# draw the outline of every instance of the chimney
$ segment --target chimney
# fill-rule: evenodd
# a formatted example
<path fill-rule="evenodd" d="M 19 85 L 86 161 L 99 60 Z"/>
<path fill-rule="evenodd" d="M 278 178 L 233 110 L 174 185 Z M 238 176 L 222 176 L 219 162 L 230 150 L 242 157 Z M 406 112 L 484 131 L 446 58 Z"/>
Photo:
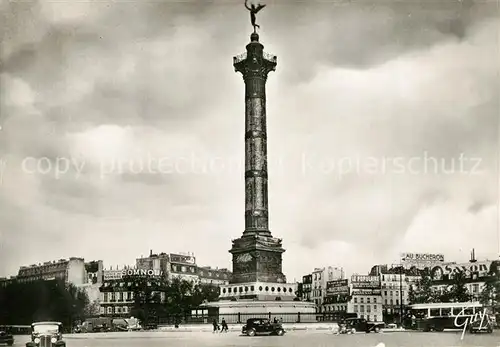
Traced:
<path fill-rule="evenodd" d="M 471 257 L 470 262 L 473 263 L 477 261 L 475 258 L 475 249 L 473 248 L 471 253 Z"/>
<path fill-rule="evenodd" d="M 153 253 L 151 248 L 150 253 L 150 257 L 151 257 Z"/>

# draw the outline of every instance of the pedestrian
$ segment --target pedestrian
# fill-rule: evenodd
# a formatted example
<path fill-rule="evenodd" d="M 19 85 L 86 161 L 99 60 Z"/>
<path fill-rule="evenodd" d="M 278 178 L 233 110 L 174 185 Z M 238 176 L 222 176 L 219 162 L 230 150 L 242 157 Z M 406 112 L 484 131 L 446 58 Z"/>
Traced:
<path fill-rule="evenodd" d="M 228 330 L 228 326 L 224 318 L 223 318 L 221 323 L 222 327 L 222 331 L 220 332 L 224 332 L 224 330 L 227 334 Z"/>
<path fill-rule="evenodd" d="M 216 333 L 219 329 L 217 320 L 214 317 L 213 324 L 213 333 Z"/>

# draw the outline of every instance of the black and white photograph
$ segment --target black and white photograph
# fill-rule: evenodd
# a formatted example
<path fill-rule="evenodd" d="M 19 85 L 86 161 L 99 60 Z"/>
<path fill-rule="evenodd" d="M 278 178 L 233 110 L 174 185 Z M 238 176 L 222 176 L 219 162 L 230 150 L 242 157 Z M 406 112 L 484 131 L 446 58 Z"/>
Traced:
<path fill-rule="evenodd" d="M 500 1 L 491 0 L 0 0 L 0 345 L 31 347 L 150 347 L 319 346 L 358 347 L 499 347 L 500 339 Z"/>

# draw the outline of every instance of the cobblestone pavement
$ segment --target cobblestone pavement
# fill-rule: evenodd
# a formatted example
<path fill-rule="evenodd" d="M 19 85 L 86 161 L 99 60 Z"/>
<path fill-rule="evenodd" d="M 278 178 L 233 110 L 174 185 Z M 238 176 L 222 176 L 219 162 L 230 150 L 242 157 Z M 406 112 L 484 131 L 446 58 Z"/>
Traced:
<path fill-rule="evenodd" d="M 294 346 L 321 347 L 413 347 L 441 347 L 462 346 L 479 347 L 483 346 L 494 347 L 500 347 L 500 331 L 490 334 L 473 335 L 465 334 L 463 341 L 459 332 L 426 333 L 418 332 L 406 332 L 371 334 L 361 333 L 350 335 L 334 335 L 329 332 L 321 331 L 299 331 L 287 333 L 284 337 L 273 336 L 263 337 L 251 337 L 241 336 L 237 333 L 214 334 L 205 332 L 168 333 L 156 332 L 132 332 L 93 334 L 85 334 L 69 335 L 65 337 L 68 347 L 126 347 L 130 346 L 159 347 L 167 346 L 192 347 L 208 346 L 213 347 L 231 347 L 244 346 L 267 347 L 290 347 Z M 29 336 L 17 336 L 15 346 L 24 346 Z"/>

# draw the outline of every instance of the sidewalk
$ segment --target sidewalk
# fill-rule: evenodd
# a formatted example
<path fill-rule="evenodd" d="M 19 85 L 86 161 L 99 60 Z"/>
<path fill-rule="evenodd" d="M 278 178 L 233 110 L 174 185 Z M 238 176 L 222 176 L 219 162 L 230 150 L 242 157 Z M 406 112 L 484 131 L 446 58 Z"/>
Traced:
<path fill-rule="evenodd" d="M 332 330 L 333 325 L 330 323 L 295 323 L 297 324 L 289 323 L 283 323 L 283 327 L 286 331 L 305 330 Z M 178 329 L 171 325 L 167 326 L 159 327 L 158 330 L 164 332 L 171 331 L 180 332 L 203 331 L 212 332 L 214 327 L 210 324 L 199 324 L 195 325 L 180 325 Z M 228 331 L 236 331 L 240 332 L 244 324 L 228 324 Z"/>

